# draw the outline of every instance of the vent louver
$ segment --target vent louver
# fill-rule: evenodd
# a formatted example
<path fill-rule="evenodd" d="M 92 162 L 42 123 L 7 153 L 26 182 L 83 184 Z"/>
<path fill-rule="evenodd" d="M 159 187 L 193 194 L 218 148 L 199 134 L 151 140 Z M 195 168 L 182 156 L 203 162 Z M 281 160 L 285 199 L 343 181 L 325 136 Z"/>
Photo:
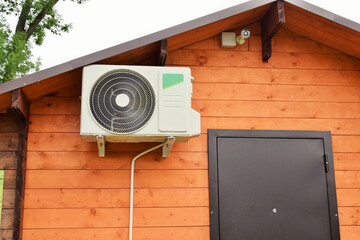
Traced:
<path fill-rule="evenodd" d="M 118 134 L 127 134 L 135 132 L 139 130 L 147 124 L 153 114 L 155 106 L 155 93 L 150 83 L 144 76 L 134 71 L 127 69 L 118 69 L 106 73 L 99 78 L 93 86 L 90 96 L 90 110 L 95 120 L 101 127 L 110 132 Z"/>

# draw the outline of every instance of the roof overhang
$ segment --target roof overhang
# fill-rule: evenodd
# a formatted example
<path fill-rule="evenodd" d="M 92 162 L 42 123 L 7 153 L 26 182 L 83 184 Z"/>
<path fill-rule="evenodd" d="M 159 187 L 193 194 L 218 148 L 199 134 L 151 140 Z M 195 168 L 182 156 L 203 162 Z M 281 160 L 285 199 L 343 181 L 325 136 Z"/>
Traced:
<path fill-rule="evenodd" d="M 260 20 L 274 0 L 269 0 L 259 1 L 250 1 L 213 13 L 170 28 L 105 49 L 44 70 L 1 84 L 0 85 L 0 110 L 8 108 L 11 104 L 11 91 L 22 88 L 26 96 L 29 100 L 33 100 L 42 96 L 52 94 L 58 89 L 63 89 L 72 86 L 81 76 L 81 68 L 87 65 L 96 63 L 109 64 L 153 64 L 149 60 L 149 56 L 154 56 L 159 47 L 159 42 L 163 39 L 168 39 L 168 50 L 171 51 L 214 36 L 223 31 L 237 28 Z M 360 24 L 354 22 L 301 0 L 288 0 L 284 2 L 286 19 L 285 27 L 290 30 L 328 46 L 353 57 L 360 58 L 360 48 L 358 44 L 360 41 Z M 322 27 L 320 30 L 314 22 Z"/>

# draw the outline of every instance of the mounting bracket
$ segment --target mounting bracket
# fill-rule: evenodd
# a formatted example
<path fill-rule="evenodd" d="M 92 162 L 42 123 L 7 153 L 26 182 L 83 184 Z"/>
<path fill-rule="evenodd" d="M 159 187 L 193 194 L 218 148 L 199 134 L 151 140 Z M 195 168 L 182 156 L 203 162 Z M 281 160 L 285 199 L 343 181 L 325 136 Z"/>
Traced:
<path fill-rule="evenodd" d="M 105 137 L 101 135 L 100 135 L 96 136 L 96 137 L 98 149 L 98 153 L 99 157 L 105 157 Z"/>
<path fill-rule="evenodd" d="M 175 137 L 169 136 L 171 137 L 167 137 L 164 141 L 164 144 L 162 148 L 162 157 L 168 157 L 169 154 L 175 142 Z M 101 157 L 105 157 L 105 137 L 101 135 L 97 135 L 96 138 L 98 150 L 98 156 Z"/>
<path fill-rule="evenodd" d="M 168 157 L 169 154 L 172 148 L 174 143 L 175 143 L 175 137 L 170 136 L 165 139 L 164 144 L 162 148 L 162 157 Z"/>

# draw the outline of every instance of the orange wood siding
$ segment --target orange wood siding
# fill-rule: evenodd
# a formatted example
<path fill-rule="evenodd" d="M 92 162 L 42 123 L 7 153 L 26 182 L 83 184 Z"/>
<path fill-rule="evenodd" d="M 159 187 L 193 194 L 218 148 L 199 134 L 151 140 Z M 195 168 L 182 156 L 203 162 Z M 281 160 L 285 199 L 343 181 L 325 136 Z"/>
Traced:
<path fill-rule="evenodd" d="M 259 29 L 259 23 L 248 26 L 253 33 L 243 46 L 238 46 L 234 49 L 220 49 L 219 36 L 170 52 L 167 61 L 168 66 L 190 66 L 195 79 L 192 107 L 201 113 L 202 135 L 185 143 L 176 143 L 168 159 L 162 159 L 159 151 L 148 154 L 136 162 L 134 205 L 134 240 L 185 240 L 190 239 L 209 240 L 207 133 L 207 128 L 295 130 L 330 130 L 332 134 L 341 236 L 342 240 L 360 239 L 360 61 L 295 34 L 282 28 L 273 40 L 273 55 L 267 64 L 262 62 Z M 32 102 L 28 140 L 28 147 L 23 236 L 24 240 L 128 239 L 130 168 L 131 159 L 139 152 L 151 147 L 154 143 L 138 144 L 107 144 L 106 158 L 98 159 L 96 143 L 84 143 L 79 135 L 80 123 L 80 100 L 73 88 L 70 94 L 42 98 Z"/>

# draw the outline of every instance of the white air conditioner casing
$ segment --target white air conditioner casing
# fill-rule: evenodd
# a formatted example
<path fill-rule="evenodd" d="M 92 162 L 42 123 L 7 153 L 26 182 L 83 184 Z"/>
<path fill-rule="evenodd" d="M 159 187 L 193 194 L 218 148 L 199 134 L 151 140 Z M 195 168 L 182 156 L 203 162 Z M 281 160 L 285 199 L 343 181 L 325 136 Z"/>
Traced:
<path fill-rule="evenodd" d="M 96 136 L 104 136 L 106 141 L 111 142 L 162 142 L 169 136 L 175 137 L 176 142 L 187 142 L 191 137 L 200 135 L 200 114 L 191 108 L 192 86 L 192 79 L 190 69 L 185 67 L 160 67 L 138 66 L 110 65 L 91 65 L 83 68 L 81 107 L 81 121 L 80 134 L 84 141 L 96 141 Z M 149 118 L 143 126 L 133 131 L 124 133 L 114 132 L 112 127 L 116 125 L 112 120 L 103 120 L 111 123 L 106 125 L 101 118 L 97 118 L 97 114 L 101 115 L 103 110 L 111 112 L 112 107 L 117 109 L 122 107 L 131 109 L 126 111 L 131 113 L 132 110 L 130 106 L 134 106 L 137 101 L 137 97 L 136 93 L 128 93 L 120 87 L 116 90 L 113 86 L 112 81 L 108 79 L 104 80 L 104 76 L 119 71 L 127 71 L 134 72 L 144 77 L 151 86 L 154 93 L 155 98 L 151 114 L 146 114 Z M 109 98 L 109 102 L 98 110 L 94 110 L 91 106 L 103 104 L 103 99 Z M 95 84 L 98 92 L 103 93 L 108 86 L 109 89 L 105 98 L 101 93 L 97 97 L 97 93 L 94 89 Z M 125 102 L 121 102 L 119 95 L 121 91 L 127 94 Z M 121 117 L 111 117 L 116 122 Z M 99 87 L 97 83 L 102 82 L 105 86 Z M 146 97 L 145 103 L 140 106 L 148 104 Z M 107 116 L 103 119 L 110 119 Z M 97 101 L 92 99 L 100 99 Z"/>

